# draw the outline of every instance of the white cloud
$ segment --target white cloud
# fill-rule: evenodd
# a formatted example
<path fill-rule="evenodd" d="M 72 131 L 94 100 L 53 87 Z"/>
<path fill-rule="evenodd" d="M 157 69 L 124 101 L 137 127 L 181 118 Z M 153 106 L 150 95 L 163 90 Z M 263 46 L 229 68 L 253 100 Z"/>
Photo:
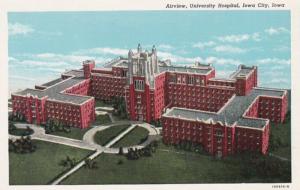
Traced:
<path fill-rule="evenodd" d="M 257 33 L 253 33 L 252 35 L 252 39 L 255 41 L 261 41 L 261 37 L 259 33 L 255 32 Z"/>
<path fill-rule="evenodd" d="M 9 23 L 8 26 L 8 31 L 9 35 L 13 36 L 14 35 L 25 35 L 29 33 L 31 33 L 35 31 L 31 26 L 18 23 Z"/>
<path fill-rule="evenodd" d="M 237 42 L 235 43 L 245 41 L 250 39 L 250 35 L 248 34 L 239 34 L 237 35 L 230 35 L 218 37 L 218 41 L 219 40 L 223 42 Z"/>
<path fill-rule="evenodd" d="M 23 80 L 28 81 L 34 81 L 34 79 L 29 77 L 25 77 L 13 75 L 11 75 L 10 77 L 9 75 L 9 80 L 22 80 L 25 81 Z"/>
<path fill-rule="evenodd" d="M 172 46 L 168 44 L 161 44 L 159 45 L 158 45 L 156 49 L 157 49 L 160 50 L 158 49 L 168 50 L 173 49 L 173 46 Z"/>
<path fill-rule="evenodd" d="M 27 59 L 25 60 L 19 60 L 15 58 L 14 58 L 9 61 L 9 66 L 23 66 L 27 68 L 29 67 L 40 68 L 38 67 L 47 68 L 52 68 L 63 67 L 67 67 L 71 65 L 67 63 L 62 61 L 52 62 L 48 61 L 32 60 Z"/>
<path fill-rule="evenodd" d="M 202 62 L 202 58 L 200 57 L 184 57 L 172 54 L 173 53 L 158 51 L 158 57 L 163 60 L 169 59 L 170 60 L 172 61 L 170 62 L 177 63 L 193 63 L 197 61 L 198 61 Z"/>
<path fill-rule="evenodd" d="M 118 56 L 123 55 L 123 56 L 128 54 L 128 49 L 113 48 L 105 47 L 101 47 L 97 48 L 87 49 L 80 50 L 76 52 L 73 53 L 78 54 L 92 54 L 109 55 L 116 55 Z"/>
<path fill-rule="evenodd" d="M 216 43 L 213 41 L 210 41 L 206 42 L 199 42 L 193 45 L 193 47 L 203 49 L 207 47 L 211 47 L 215 45 Z"/>
<path fill-rule="evenodd" d="M 289 79 L 273 76 L 270 76 L 268 80 L 264 81 L 261 82 L 261 86 L 269 87 L 278 88 L 290 88 L 290 86 L 291 84 Z"/>
<path fill-rule="evenodd" d="M 209 57 L 205 58 L 199 57 L 184 57 L 172 54 L 173 53 L 163 52 L 158 52 L 158 57 L 163 60 L 170 59 L 172 63 L 176 64 L 177 63 L 186 63 L 186 64 L 198 62 L 205 63 L 213 64 L 216 66 L 223 66 L 221 67 L 228 66 L 237 66 L 241 64 L 243 64 L 240 60 L 230 59 L 214 57 Z"/>
<path fill-rule="evenodd" d="M 280 46 L 273 48 L 273 51 L 280 52 L 285 52 L 290 51 L 290 47 L 286 46 Z"/>
<path fill-rule="evenodd" d="M 270 58 L 266 58 L 264 59 L 260 59 L 256 61 L 259 64 L 266 64 L 281 65 L 289 65 L 291 64 L 291 60 L 290 59 L 286 59 Z"/>
<path fill-rule="evenodd" d="M 283 33 L 289 33 L 289 30 L 283 27 L 273 28 L 275 27 L 269 27 L 271 28 L 265 29 L 265 32 L 270 35 L 277 35 Z"/>
<path fill-rule="evenodd" d="M 209 57 L 205 59 L 205 63 L 211 63 L 215 65 L 232 65 L 237 66 L 244 63 L 241 62 L 241 61 L 233 59 L 218 58 L 216 57 Z"/>
<path fill-rule="evenodd" d="M 241 49 L 241 48 L 229 45 L 219 45 L 221 46 L 217 46 L 213 49 L 217 52 L 221 52 L 230 53 L 243 53 L 247 51 L 245 49 Z"/>
<path fill-rule="evenodd" d="M 33 57 L 38 58 L 43 60 L 52 61 L 60 61 L 80 63 L 86 60 L 90 60 L 95 59 L 95 57 L 89 56 L 78 55 L 68 54 L 67 55 L 63 54 L 48 53 L 44 53 L 42 54 L 38 54 L 33 56 Z"/>
<path fill-rule="evenodd" d="M 252 34 L 241 34 L 231 35 L 221 36 L 217 38 L 219 41 L 224 42 L 237 43 L 250 40 L 259 41 L 261 41 L 260 33 L 256 32 Z"/>

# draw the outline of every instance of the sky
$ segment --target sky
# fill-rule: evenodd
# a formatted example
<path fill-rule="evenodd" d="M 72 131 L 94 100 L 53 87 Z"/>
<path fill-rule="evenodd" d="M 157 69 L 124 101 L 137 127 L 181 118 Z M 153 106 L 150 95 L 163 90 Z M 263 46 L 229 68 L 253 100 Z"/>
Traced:
<path fill-rule="evenodd" d="M 138 42 L 145 49 L 151 50 L 152 45 L 155 45 L 160 59 L 170 59 L 174 65 L 189 65 L 197 61 L 204 63 L 212 63 L 216 70 L 216 76 L 220 78 L 228 77 L 240 64 L 258 66 L 258 78 L 259 86 L 291 89 L 291 53 L 290 42 L 291 38 L 290 25 L 290 11 L 284 11 L 103 11 L 97 12 L 31 12 L 23 13 L 12 12 L 8 14 L 9 62 L 9 91 L 13 92 L 26 88 L 32 88 L 36 84 L 40 84 L 59 77 L 61 72 L 70 69 L 77 69 L 81 67 L 82 61 L 89 59 L 95 59 L 98 67 L 114 58 L 127 55 L 129 49 L 136 49 Z"/>

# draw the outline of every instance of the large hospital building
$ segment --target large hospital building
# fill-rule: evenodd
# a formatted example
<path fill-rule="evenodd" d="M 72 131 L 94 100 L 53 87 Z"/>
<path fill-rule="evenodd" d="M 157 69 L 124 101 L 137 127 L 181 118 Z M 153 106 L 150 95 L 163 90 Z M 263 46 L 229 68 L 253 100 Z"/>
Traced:
<path fill-rule="evenodd" d="M 44 123 L 49 119 L 56 119 L 71 127 L 88 128 L 95 119 L 95 100 L 109 100 L 115 97 L 124 97 L 126 102 L 127 110 L 131 120 L 140 120 L 148 122 L 160 120 L 163 127 L 163 142 L 171 144 L 175 144 L 185 141 L 189 141 L 201 144 L 206 151 L 213 155 L 224 156 L 232 154 L 237 151 L 248 150 L 258 151 L 265 154 L 268 148 L 270 126 L 270 122 L 280 123 L 284 121 L 287 110 L 287 90 L 263 88 L 257 86 L 257 66 L 250 67 L 241 65 L 227 78 L 217 78 L 214 67 L 209 64 L 196 63 L 192 66 L 175 66 L 168 60 L 163 61 L 158 59 L 155 47 L 150 51 L 143 51 L 140 44 L 135 52 L 130 50 L 127 57 L 120 57 L 105 64 L 103 68 L 96 68 L 94 60 L 83 61 L 83 68 L 78 70 L 71 70 L 61 74 L 61 77 L 41 85 L 36 85 L 34 89 L 27 89 L 12 94 L 13 111 L 24 114 L 28 122 L 39 124 Z"/>

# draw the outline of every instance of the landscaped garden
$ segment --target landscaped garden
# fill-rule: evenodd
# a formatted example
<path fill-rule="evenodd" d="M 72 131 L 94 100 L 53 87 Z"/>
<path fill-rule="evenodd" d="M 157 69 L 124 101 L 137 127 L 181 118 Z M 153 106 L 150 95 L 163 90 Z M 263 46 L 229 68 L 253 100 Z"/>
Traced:
<path fill-rule="evenodd" d="M 36 151 L 28 154 L 11 152 L 9 154 L 9 183 L 12 185 L 46 185 L 58 175 L 62 172 L 68 169 L 60 164 L 68 155 L 71 159 L 78 161 L 82 159 L 88 155 L 91 151 L 79 149 L 63 145 L 56 144 L 42 141 L 32 140 L 36 147 Z"/>
<path fill-rule="evenodd" d="M 77 128 L 72 128 L 71 127 L 70 132 L 59 131 L 55 131 L 50 134 L 52 135 L 61 136 L 74 139 L 82 140 L 84 135 L 90 128 L 83 129 Z"/>
<path fill-rule="evenodd" d="M 98 168 L 94 170 L 87 170 L 83 168 L 78 171 L 61 183 L 65 185 L 68 184 L 131 184 L 184 183 L 229 183 L 280 182 L 286 182 L 290 181 L 288 169 L 290 163 L 281 161 L 276 158 L 262 156 L 254 154 L 235 155 L 224 159 L 217 159 L 209 155 L 201 154 L 189 151 L 179 150 L 172 146 L 167 146 L 160 143 L 155 153 L 148 157 L 141 157 L 135 160 L 128 160 L 125 156 L 109 154 L 102 154 L 94 160 L 97 162 Z M 258 166 L 262 168 L 257 169 Z"/>
<path fill-rule="evenodd" d="M 112 104 L 110 102 L 101 100 L 96 100 L 95 103 L 95 107 L 112 107 Z"/>
<path fill-rule="evenodd" d="M 287 160 L 282 160 L 276 157 L 267 155 L 262 155 L 251 152 L 240 154 L 236 154 L 222 159 L 218 159 L 206 154 L 202 151 L 184 150 L 179 146 L 168 146 L 160 142 L 155 153 L 148 157 L 141 157 L 136 160 L 128 160 L 125 156 L 108 154 L 103 154 L 94 160 L 97 162 L 98 168 L 94 170 L 87 170 L 81 169 L 61 183 L 64 184 L 129 184 L 183 183 L 282 183 L 291 181 L 291 161 Z M 290 126 L 290 116 L 288 115 L 284 124 L 271 124 L 270 153 L 290 159 Z M 131 132 L 116 144 L 114 146 L 126 145 L 124 142 L 129 135 L 134 135 L 137 141 L 142 136 L 135 135 Z"/>
<path fill-rule="evenodd" d="M 10 122 L 9 123 L 9 130 L 8 130 L 10 135 L 21 136 L 27 136 L 33 134 L 34 131 L 28 126 L 25 128 L 17 128 L 14 123 Z"/>
<path fill-rule="evenodd" d="M 285 120 L 284 123 L 280 124 L 271 123 L 269 146 L 269 152 L 276 155 L 289 159 L 291 159 L 291 123 L 290 112 L 288 112 Z"/>
<path fill-rule="evenodd" d="M 112 146 L 115 147 L 127 147 L 140 144 L 147 139 L 149 131 L 146 129 L 138 126 L 136 127 L 122 138 L 122 139 Z"/>
<path fill-rule="evenodd" d="M 94 122 L 93 121 L 93 125 L 102 125 L 111 123 L 111 120 L 108 114 L 103 114 L 105 115 L 97 115 Z"/>
<path fill-rule="evenodd" d="M 269 151 L 272 155 L 262 155 L 251 152 L 233 155 L 222 159 L 218 159 L 194 148 L 189 148 L 188 143 L 183 143 L 179 146 L 169 146 L 159 142 L 154 151 L 146 149 L 140 151 L 132 149 L 128 155 L 102 154 L 94 160 L 86 160 L 87 164 L 62 182 L 61 184 L 133 184 L 198 183 L 280 183 L 291 182 L 291 130 L 290 113 L 288 113 L 286 120 L 283 124 L 277 124 L 271 123 L 270 142 Z M 43 184 L 47 184 L 60 174 L 76 164 L 80 160 L 84 159 L 91 151 L 45 142 L 30 139 L 30 137 L 25 137 L 21 141 L 13 142 L 10 141 L 9 166 L 10 171 L 9 175 L 10 184 L 15 185 L 20 184 L 24 185 Z M 147 139 L 148 131 L 141 127 L 136 127 L 112 147 L 125 147 L 139 144 Z M 105 130 L 97 132 L 94 138 L 98 144 L 104 145 L 117 136 L 123 131 L 127 129 L 130 125 L 121 125 L 111 127 Z M 56 135 L 65 136 L 70 138 L 81 139 L 86 130 L 72 128 L 67 133 L 62 127 L 62 131 L 52 131 L 51 134 Z M 22 135 L 25 129 L 13 133 Z M 23 119 L 20 115 L 16 117 Z M 14 131 L 13 126 L 10 130 Z"/>
<path fill-rule="evenodd" d="M 126 108 L 126 104 L 124 98 L 118 97 L 112 97 L 112 99 L 110 101 L 96 100 L 95 107 L 110 107 L 114 108 L 114 111 L 112 113 L 116 121 L 117 120 L 124 120 L 128 119 L 128 116 Z"/>
<path fill-rule="evenodd" d="M 129 124 L 127 125 L 119 125 L 113 126 L 101 131 L 99 131 L 95 134 L 94 139 L 96 143 L 101 145 L 103 146 L 120 134 L 121 132 L 127 129 L 130 125 Z"/>

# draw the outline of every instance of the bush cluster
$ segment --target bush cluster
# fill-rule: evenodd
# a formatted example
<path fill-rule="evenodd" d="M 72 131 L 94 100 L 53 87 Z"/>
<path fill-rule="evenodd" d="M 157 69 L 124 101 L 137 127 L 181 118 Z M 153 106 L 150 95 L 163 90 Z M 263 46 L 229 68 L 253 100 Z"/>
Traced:
<path fill-rule="evenodd" d="M 46 134 L 50 134 L 54 132 L 61 132 L 70 133 L 71 131 L 71 127 L 66 125 L 63 123 L 57 120 L 50 119 L 48 120 L 47 121 L 45 125 L 44 124 L 45 132 Z"/>
<path fill-rule="evenodd" d="M 130 148 L 128 149 L 128 153 L 126 155 L 127 159 L 130 160 L 137 160 L 141 157 L 148 157 L 152 156 L 152 154 L 156 152 L 156 148 L 158 147 L 158 143 L 157 141 L 153 141 L 153 142 L 149 144 L 143 148 L 139 149 L 135 148 L 136 149 Z M 121 147 L 119 153 L 119 154 L 123 154 L 123 151 Z"/>
<path fill-rule="evenodd" d="M 36 146 L 32 141 L 30 136 L 25 137 L 24 139 L 23 135 L 20 139 L 17 139 L 14 141 L 10 139 L 9 140 L 9 152 L 19 153 L 22 154 L 35 152 L 37 147 Z"/>

